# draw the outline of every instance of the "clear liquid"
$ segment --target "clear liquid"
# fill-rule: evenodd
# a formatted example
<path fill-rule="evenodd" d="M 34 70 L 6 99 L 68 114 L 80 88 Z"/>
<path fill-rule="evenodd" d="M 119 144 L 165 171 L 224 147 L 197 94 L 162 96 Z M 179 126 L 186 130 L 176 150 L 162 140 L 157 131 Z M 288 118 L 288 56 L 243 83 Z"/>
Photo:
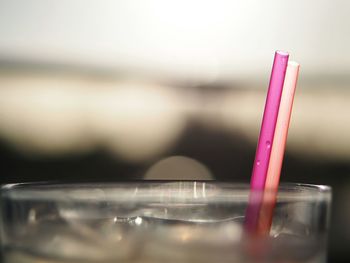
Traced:
<path fill-rule="evenodd" d="M 324 262 L 325 238 L 321 237 L 317 238 L 303 235 L 309 230 L 301 225 L 292 226 L 293 230 L 282 226 L 272 229 L 270 237 L 258 239 L 245 239 L 242 229 L 242 217 L 220 220 L 194 221 L 188 220 L 170 219 L 142 216 L 134 216 L 132 217 L 116 217 L 107 219 L 75 220 L 62 220 L 42 222 L 39 229 L 33 226 L 32 232 L 35 237 L 28 234 L 27 239 L 22 242 L 27 247 L 6 247 L 4 253 L 4 263 L 81 263 L 85 262 L 98 263 L 159 263 L 186 262 L 190 263 L 219 262 L 303 262 L 307 263 Z"/>

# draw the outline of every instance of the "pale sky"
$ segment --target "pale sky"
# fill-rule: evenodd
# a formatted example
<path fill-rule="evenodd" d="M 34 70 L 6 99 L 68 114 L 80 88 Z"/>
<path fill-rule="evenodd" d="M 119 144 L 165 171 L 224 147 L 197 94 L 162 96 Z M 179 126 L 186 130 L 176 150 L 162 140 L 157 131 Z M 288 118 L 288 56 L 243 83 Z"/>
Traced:
<path fill-rule="evenodd" d="M 179 75 L 191 75 L 206 78 L 226 77 L 231 78 L 250 77 L 256 75 L 269 75 L 274 50 L 279 49 L 289 51 L 292 59 L 301 63 L 304 74 L 350 74 L 350 0 L 300 0 L 288 1 L 258 0 L 220 1 L 180 0 L 176 1 L 156 0 L 83 1 L 5 0 L 0 0 L 0 58 L 20 59 L 57 63 L 100 66 L 111 68 L 136 68 Z"/>

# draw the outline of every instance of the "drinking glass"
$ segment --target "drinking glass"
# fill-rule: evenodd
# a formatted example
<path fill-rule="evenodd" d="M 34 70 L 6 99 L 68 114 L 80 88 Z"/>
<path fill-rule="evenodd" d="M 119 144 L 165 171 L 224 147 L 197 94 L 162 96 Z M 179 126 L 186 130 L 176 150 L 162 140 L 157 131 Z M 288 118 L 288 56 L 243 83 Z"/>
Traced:
<path fill-rule="evenodd" d="M 313 263 L 326 261 L 326 248 L 331 196 L 331 190 L 329 186 L 298 184 L 282 184 L 279 188 L 275 201 L 271 227 L 266 235 L 248 235 L 245 230 L 245 216 L 251 194 L 249 185 L 225 182 L 203 181 L 141 181 L 139 182 L 67 184 L 61 183 L 37 183 L 4 185 L 1 190 L 1 244 L 4 263 L 119 263 L 165 263 L 180 262 L 184 263 L 243 262 L 293 262 Z"/>

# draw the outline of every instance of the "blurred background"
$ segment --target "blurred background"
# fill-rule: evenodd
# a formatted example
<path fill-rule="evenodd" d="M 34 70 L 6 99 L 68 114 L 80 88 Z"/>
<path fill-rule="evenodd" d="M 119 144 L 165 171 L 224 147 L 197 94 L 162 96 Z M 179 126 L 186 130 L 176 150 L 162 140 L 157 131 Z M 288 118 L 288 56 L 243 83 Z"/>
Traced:
<path fill-rule="evenodd" d="M 257 0 L 219 1 L 180 0 L 176 1 L 153 0 L 85 1 L 0 0 L 0 137 L 1 183 L 36 181 L 113 181 L 143 179 L 213 179 L 229 181 L 249 182 L 274 52 L 278 49 L 289 51 L 292 59 L 300 63 L 301 67 L 281 181 L 332 185 L 334 193 L 330 242 L 329 262 L 349 262 L 350 222 L 350 39 L 350 2 L 345 0 L 327 0 L 261 1 Z"/>

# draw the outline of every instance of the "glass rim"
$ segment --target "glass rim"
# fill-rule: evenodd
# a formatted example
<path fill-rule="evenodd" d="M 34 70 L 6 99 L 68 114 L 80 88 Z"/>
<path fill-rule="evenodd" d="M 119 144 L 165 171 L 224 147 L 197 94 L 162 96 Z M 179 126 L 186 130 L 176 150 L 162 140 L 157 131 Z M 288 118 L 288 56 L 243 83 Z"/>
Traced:
<path fill-rule="evenodd" d="M 221 201 L 245 202 L 251 193 L 262 193 L 262 191 L 250 191 L 250 184 L 209 180 L 207 181 L 191 181 L 146 180 L 142 181 L 102 182 L 87 182 L 77 183 L 55 182 L 36 182 L 5 184 L 1 186 L 1 198 L 6 198 L 13 200 L 71 201 L 86 202 L 93 201 L 136 202 L 151 202 L 157 200 L 164 202 L 173 200 L 186 201 L 192 200 L 204 202 Z M 332 190 L 330 186 L 299 183 L 281 183 L 278 189 L 277 198 L 282 201 L 330 201 Z M 270 192 L 265 190 L 264 194 Z"/>

